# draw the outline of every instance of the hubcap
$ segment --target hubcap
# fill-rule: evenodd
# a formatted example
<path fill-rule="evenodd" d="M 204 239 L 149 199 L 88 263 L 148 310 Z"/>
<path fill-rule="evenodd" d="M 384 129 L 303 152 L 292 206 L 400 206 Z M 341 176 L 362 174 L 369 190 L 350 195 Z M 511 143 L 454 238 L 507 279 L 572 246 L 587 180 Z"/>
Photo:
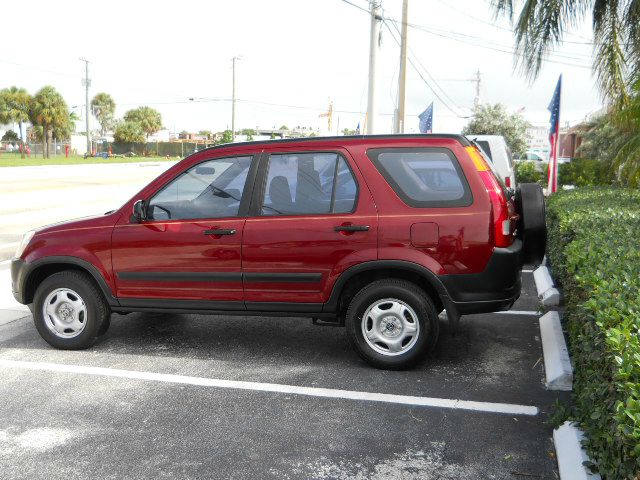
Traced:
<path fill-rule="evenodd" d="M 80 334 L 84 329 L 86 325 L 87 315 L 87 311 L 85 303 L 81 297 L 73 290 L 65 288 L 58 288 L 49 293 L 46 298 L 42 308 L 42 312 L 45 324 L 51 333 L 61 338 L 73 338 Z"/>
<path fill-rule="evenodd" d="M 420 331 L 417 314 L 410 306 L 401 300 L 389 298 L 388 299 L 378 300 L 368 307 L 362 318 L 361 327 L 364 338 L 368 345 L 376 352 L 384 355 L 393 356 L 405 353 L 411 349 L 417 341 Z"/>

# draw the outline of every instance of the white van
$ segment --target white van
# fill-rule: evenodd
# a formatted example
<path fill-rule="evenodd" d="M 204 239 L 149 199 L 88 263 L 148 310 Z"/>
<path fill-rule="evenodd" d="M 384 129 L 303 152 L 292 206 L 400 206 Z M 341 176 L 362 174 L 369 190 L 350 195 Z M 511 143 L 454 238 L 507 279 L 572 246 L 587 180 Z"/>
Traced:
<path fill-rule="evenodd" d="M 513 159 L 509 148 L 503 136 L 495 135 L 465 135 L 471 140 L 476 142 L 486 154 L 492 162 L 497 172 L 502 178 L 506 186 L 515 189 L 516 183 Z"/>

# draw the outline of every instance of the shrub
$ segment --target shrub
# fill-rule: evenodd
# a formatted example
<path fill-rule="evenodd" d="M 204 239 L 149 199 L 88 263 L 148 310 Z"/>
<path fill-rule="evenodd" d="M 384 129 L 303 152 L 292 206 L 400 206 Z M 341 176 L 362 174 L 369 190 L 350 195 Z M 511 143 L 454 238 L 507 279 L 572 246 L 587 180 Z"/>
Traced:
<path fill-rule="evenodd" d="M 578 420 L 587 435 L 587 448 L 600 474 L 607 479 L 636 479 L 640 471 L 640 251 L 638 244 L 640 233 L 640 191 L 614 188 L 586 188 L 554 194 L 548 201 L 549 250 L 548 255 L 556 277 L 563 287 L 567 302 L 566 318 L 575 372 L 574 395 Z"/>
<path fill-rule="evenodd" d="M 537 162 L 533 161 L 521 161 L 515 163 L 514 167 L 517 181 L 519 183 L 540 183 L 546 187 L 546 177 L 545 173 L 546 169 L 540 170 Z"/>
<path fill-rule="evenodd" d="M 594 186 L 604 186 L 611 185 L 614 181 L 614 175 L 612 170 L 608 164 L 596 159 L 577 158 L 568 163 L 559 164 L 558 169 L 558 181 L 560 185 L 573 185 L 577 187 Z"/>

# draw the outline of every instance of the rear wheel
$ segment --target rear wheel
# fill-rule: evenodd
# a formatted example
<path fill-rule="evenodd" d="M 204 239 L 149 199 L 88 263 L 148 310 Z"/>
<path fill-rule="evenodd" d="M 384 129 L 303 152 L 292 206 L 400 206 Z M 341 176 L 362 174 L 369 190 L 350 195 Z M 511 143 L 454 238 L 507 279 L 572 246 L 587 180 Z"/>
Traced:
<path fill-rule="evenodd" d="M 372 282 L 357 293 L 350 302 L 346 317 L 346 327 L 351 344 L 359 355 L 372 366 L 385 369 L 404 369 L 415 365 L 436 343 L 438 335 L 438 318 L 434 304 L 425 292 L 413 283 L 404 280 L 391 279 Z"/>
<path fill-rule="evenodd" d="M 64 271 L 52 275 L 45 279 L 38 287 L 34 296 L 34 322 L 37 330 L 45 341 L 56 348 L 73 350 L 88 348 L 94 344 L 98 336 L 105 333 L 109 325 L 110 310 L 102 294 L 95 285 L 93 279 L 86 274 L 75 271 Z"/>
<path fill-rule="evenodd" d="M 545 254 L 547 234 L 545 216 L 545 204 L 544 195 L 541 187 L 536 183 L 524 183 L 519 185 L 516 191 L 516 203 L 518 211 L 520 214 L 519 236 L 523 242 L 523 261 L 527 264 L 540 264 Z"/>

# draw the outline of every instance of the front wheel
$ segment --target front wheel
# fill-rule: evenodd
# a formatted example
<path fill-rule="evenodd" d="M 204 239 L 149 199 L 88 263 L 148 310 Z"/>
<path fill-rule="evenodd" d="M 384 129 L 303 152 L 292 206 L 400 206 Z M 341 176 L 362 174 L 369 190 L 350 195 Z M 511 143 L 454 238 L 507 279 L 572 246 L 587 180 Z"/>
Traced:
<path fill-rule="evenodd" d="M 429 351 L 435 346 L 439 332 L 438 316 L 433 302 L 423 290 L 411 282 L 395 279 L 375 281 L 366 286 L 356 294 L 349 304 L 346 317 L 346 327 L 351 344 L 359 355 L 372 366 L 384 369 L 404 369 L 413 366 Z"/>
<path fill-rule="evenodd" d="M 34 296 L 33 318 L 37 330 L 45 341 L 56 348 L 72 350 L 84 349 L 92 346 L 100 335 L 105 333 L 109 325 L 110 310 L 108 305 L 92 279 L 86 274 L 75 271 L 63 271 L 52 275 L 45 279 L 38 287 Z"/>

